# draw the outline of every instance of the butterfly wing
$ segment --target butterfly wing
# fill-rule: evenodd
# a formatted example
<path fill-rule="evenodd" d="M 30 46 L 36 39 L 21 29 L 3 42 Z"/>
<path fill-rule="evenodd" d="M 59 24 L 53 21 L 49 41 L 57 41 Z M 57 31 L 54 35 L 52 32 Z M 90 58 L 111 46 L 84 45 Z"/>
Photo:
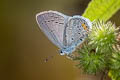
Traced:
<path fill-rule="evenodd" d="M 67 25 L 69 26 L 67 27 L 66 28 L 66 44 L 64 45 L 70 46 L 74 45 L 77 46 L 81 44 L 83 42 L 87 35 L 87 30 L 91 28 L 91 22 L 87 19 L 83 17 L 79 16 L 72 16 L 74 17 L 70 18 Z"/>
<path fill-rule="evenodd" d="M 65 29 L 66 22 L 68 18 L 69 17 L 65 15 L 56 11 L 45 11 L 43 12 L 42 12 L 36 15 L 36 19 L 38 24 L 40 28 L 45 34 L 49 39 L 50 40 L 57 46 L 60 48 L 63 48 L 64 45 L 63 44 L 64 28 Z"/>

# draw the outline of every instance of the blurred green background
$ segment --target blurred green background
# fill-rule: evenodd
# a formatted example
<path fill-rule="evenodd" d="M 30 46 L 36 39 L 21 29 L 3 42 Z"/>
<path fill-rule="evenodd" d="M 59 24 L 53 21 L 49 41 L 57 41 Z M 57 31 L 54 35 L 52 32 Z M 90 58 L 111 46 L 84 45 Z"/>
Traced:
<path fill-rule="evenodd" d="M 58 48 L 51 43 L 47 38 L 40 30 L 36 22 L 35 15 L 40 12 L 48 10 L 55 10 L 63 13 L 70 16 L 78 14 L 78 15 L 82 15 L 90 0 L 1 0 L 0 3 L 0 80 L 88 80 L 91 78 L 95 78 L 91 80 L 97 80 L 101 79 L 98 77 L 87 75 L 82 75 L 81 71 L 76 67 L 74 66 L 76 65 L 74 61 L 68 59 L 64 56 L 60 56 L 58 53 Z M 120 21 L 119 23 L 120 15 L 120 11 L 118 11 L 110 20 L 118 26 L 120 26 Z M 53 56 L 53 58 L 48 60 L 45 64 L 44 60 L 49 56 Z"/>

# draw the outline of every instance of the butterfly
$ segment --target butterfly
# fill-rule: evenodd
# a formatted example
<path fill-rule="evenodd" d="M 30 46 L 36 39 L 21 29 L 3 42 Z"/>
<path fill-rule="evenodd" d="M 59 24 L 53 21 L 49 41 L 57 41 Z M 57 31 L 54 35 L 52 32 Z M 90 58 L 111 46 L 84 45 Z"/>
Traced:
<path fill-rule="evenodd" d="M 90 20 L 84 17 L 78 15 L 72 16 L 68 16 L 56 11 L 51 11 L 52 10 L 48 11 L 45 11 L 41 12 L 36 15 L 36 20 L 40 28 L 52 43 L 56 45 L 56 46 L 60 48 L 60 55 L 62 55 L 67 54 L 67 55 L 75 51 L 76 47 L 83 43 L 85 39 L 87 36 L 87 30 L 91 29 L 92 28 L 92 24 Z"/>

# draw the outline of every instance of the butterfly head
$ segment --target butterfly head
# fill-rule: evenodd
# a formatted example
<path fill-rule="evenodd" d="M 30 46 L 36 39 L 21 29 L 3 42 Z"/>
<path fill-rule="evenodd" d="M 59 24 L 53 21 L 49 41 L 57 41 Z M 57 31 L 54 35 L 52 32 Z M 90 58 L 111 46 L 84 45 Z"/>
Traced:
<path fill-rule="evenodd" d="M 64 51 L 63 50 L 59 50 L 60 55 L 65 55 Z"/>

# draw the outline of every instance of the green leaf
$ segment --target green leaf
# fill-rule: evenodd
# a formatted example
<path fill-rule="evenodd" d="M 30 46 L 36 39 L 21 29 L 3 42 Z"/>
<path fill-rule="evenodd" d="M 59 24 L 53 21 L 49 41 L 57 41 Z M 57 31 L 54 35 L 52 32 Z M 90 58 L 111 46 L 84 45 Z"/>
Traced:
<path fill-rule="evenodd" d="M 83 14 L 83 16 L 91 20 L 92 21 L 96 19 L 98 19 L 106 21 L 111 17 L 112 17 L 112 15 L 116 13 L 120 8 L 120 0 L 92 0 L 89 4 L 87 8 Z"/>

